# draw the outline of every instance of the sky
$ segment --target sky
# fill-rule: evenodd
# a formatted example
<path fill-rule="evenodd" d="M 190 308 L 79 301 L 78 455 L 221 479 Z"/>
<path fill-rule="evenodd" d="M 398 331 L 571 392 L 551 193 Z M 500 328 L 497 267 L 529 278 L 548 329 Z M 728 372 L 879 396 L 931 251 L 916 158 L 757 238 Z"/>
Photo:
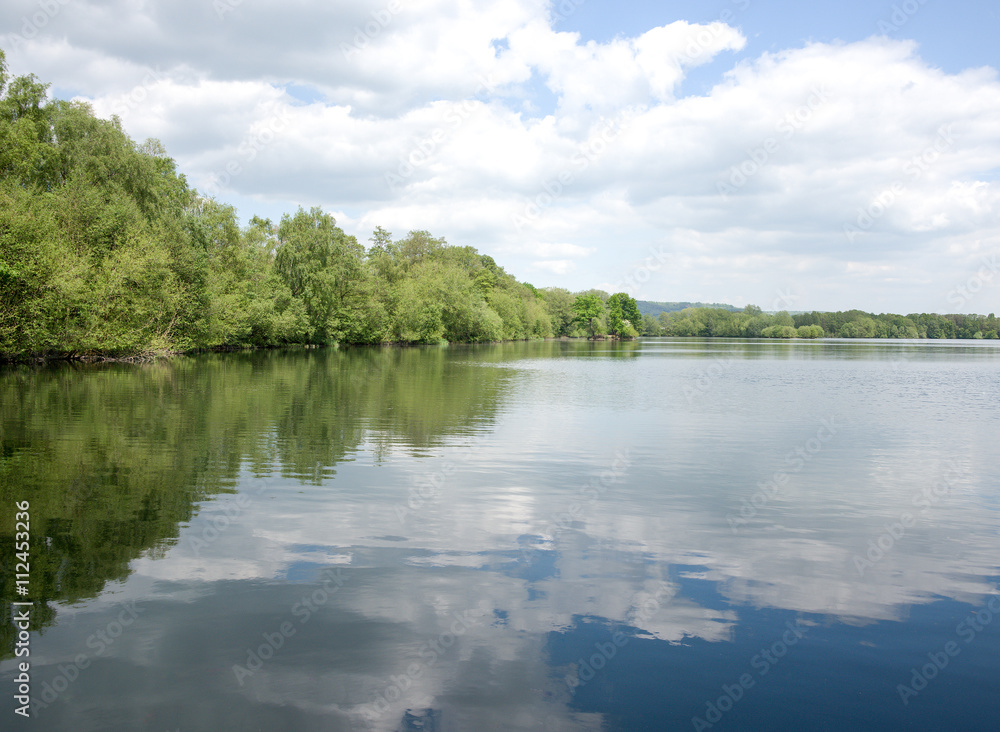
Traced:
<path fill-rule="evenodd" d="M 87 100 L 101 118 L 117 114 L 132 139 L 158 138 L 197 190 L 236 207 L 242 221 L 320 206 L 365 245 L 377 225 L 400 238 L 417 229 L 492 256 L 520 281 L 578 291 L 595 287 L 647 300 L 755 304 L 767 310 L 866 310 L 874 312 L 1000 312 L 1000 50 L 1000 7 L 994 2 L 922 0 L 815 3 L 755 0 L 620 2 L 601 0 L 281 0 L 5 0 L 0 35 L 12 74 L 35 73 L 57 98 Z"/>

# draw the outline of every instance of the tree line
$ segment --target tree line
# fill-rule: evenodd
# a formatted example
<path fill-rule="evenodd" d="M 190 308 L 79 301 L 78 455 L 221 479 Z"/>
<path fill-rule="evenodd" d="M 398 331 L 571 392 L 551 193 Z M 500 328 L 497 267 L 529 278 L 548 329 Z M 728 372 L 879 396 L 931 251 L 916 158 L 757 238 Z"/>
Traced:
<path fill-rule="evenodd" d="M 792 315 L 787 312 L 765 313 L 758 307 L 750 305 L 740 312 L 719 308 L 688 308 L 680 311 L 660 313 L 658 317 L 643 315 L 641 334 L 649 336 L 687 336 L 753 338 L 816 338 L 821 337 L 864 338 L 997 339 L 1000 332 L 1000 322 L 992 313 L 987 316 L 959 314 L 875 314 L 857 310 L 834 312 L 811 312 Z"/>
<path fill-rule="evenodd" d="M 565 336 L 635 337 L 640 319 L 633 299 L 622 292 L 616 295 L 583 293 L 578 296 L 558 287 L 541 290 L 510 275 L 492 259 L 469 246 L 452 246 L 422 230 L 397 239 L 379 226 L 365 246 L 339 228 L 333 217 L 318 207 L 284 215 L 278 223 L 255 216 L 242 228 L 234 208 L 199 194 L 186 180 L 158 141 L 132 142 L 117 119 L 99 120 L 87 104 L 47 99 L 47 87 L 32 75 L 10 78 L 0 50 L 0 353 L 8 359 L 44 355 L 83 356 L 98 354 L 116 356 L 217 347 L 276 346 L 293 344 L 481 342 Z"/>

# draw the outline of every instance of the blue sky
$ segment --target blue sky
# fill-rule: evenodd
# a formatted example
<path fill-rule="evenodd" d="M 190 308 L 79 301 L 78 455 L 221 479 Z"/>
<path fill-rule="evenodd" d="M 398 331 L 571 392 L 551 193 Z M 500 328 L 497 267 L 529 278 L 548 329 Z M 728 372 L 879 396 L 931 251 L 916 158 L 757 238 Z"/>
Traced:
<path fill-rule="evenodd" d="M 117 0 L 10 0 L 0 24 L 0 44 L 14 73 L 35 72 L 58 96 L 88 101 L 101 116 L 119 115 L 133 139 L 159 138 L 197 189 L 236 206 L 243 220 L 320 205 L 363 242 L 379 224 L 399 236 L 418 228 L 489 254 L 520 279 L 542 286 L 623 290 L 641 299 L 752 303 L 768 309 L 865 309 L 877 312 L 988 312 L 1000 310 L 1000 192 L 1000 84 L 996 46 L 1000 16 L 996 4 L 908 0 L 903 2 L 605 2 L 601 0 L 361 0 L 340 4 L 267 0 L 191 0 L 138 4 Z"/>
<path fill-rule="evenodd" d="M 718 20 L 728 11 L 748 40 L 747 49 L 735 55 L 737 59 L 751 58 L 765 51 L 774 51 L 799 46 L 809 42 L 859 41 L 887 30 L 890 37 L 915 39 L 920 45 L 921 54 L 929 63 L 952 73 L 974 66 L 996 65 L 1000 57 L 995 44 L 997 31 L 1000 27 L 1000 5 L 987 2 L 944 2 L 937 0 L 902 2 L 873 2 L 869 0 L 842 0 L 836 3 L 808 3 L 792 0 L 718 0 L 714 2 L 632 2 L 619 4 L 587 0 L 556 26 L 560 29 L 580 32 L 586 38 L 605 42 L 617 36 L 635 36 L 652 27 L 680 19 L 703 24 Z M 895 8 L 902 10 L 902 15 L 895 14 Z"/>

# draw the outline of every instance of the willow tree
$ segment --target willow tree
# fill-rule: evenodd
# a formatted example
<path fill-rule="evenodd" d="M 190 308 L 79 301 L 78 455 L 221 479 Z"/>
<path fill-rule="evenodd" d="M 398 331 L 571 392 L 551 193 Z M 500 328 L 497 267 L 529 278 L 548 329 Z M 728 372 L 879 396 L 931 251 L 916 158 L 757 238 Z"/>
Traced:
<path fill-rule="evenodd" d="M 357 313 L 361 309 L 363 289 L 361 285 L 367 273 L 363 264 L 364 248 L 353 236 L 346 235 L 336 224 L 334 217 L 315 206 L 307 212 L 300 207 L 294 215 L 285 214 L 277 228 L 278 247 L 275 259 L 275 269 L 289 289 L 292 297 L 301 300 L 307 313 L 309 328 L 308 341 L 315 343 L 331 343 L 349 338 Z"/>

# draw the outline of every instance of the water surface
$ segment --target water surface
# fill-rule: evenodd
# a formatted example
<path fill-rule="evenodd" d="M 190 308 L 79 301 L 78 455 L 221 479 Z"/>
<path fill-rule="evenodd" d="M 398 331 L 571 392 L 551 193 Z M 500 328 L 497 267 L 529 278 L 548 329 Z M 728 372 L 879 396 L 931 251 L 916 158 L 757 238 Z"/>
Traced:
<path fill-rule="evenodd" d="M 144 365 L 19 367 L 0 372 L 0 479 L 4 600 L 13 599 L 13 502 L 31 500 L 32 721 L 20 726 L 5 692 L 4 726 L 57 730 L 651 730 L 730 729 L 772 730 L 997 729 L 1000 725 L 1000 526 L 998 470 L 1000 347 L 988 342 L 649 340 L 630 343 L 547 342 L 398 349 L 299 350 L 204 355 Z M 0 682 L 13 690 L 15 629 L 4 612 Z"/>

